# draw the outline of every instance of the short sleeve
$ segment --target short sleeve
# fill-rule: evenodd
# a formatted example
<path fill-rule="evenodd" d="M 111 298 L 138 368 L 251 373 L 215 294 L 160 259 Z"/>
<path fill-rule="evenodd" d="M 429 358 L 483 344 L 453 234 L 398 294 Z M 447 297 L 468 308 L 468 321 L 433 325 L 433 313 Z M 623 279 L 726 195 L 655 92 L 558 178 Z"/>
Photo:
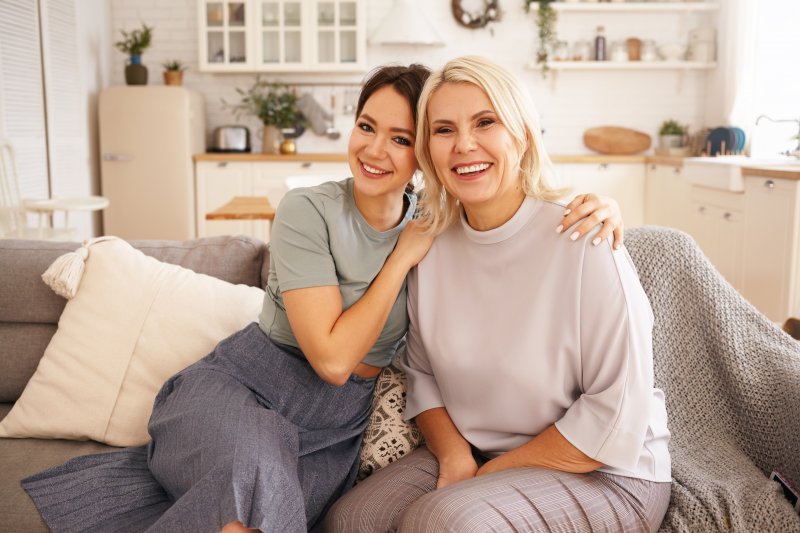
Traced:
<path fill-rule="evenodd" d="M 281 201 L 276 214 L 270 237 L 270 251 L 274 264 L 279 287 L 282 292 L 294 289 L 321 286 L 338 285 L 338 280 L 330 247 L 328 229 L 321 202 L 316 204 L 305 189 L 296 189 L 288 192 Z"/>
<path fill-rule="evenodd" d="M 407 287 L 407 302 L 409 321 L 406 350 L 404 356 L 399 359 L 398 366 L 405 371 L 407 378 L 407 396 L 404 420 L 410 420 L 419 414 L 427 410 L 438 407 L 443 407 L 444 403 L 421 337 L 417 308 L 419 303 L 418 296 L 418 273 L 416 267 L 409 273 Z"/>
<path fill-rule="evenodd" d="M 580 342 L 582 372 L 581 395 L 555 424 L 560 433 L 571 443 L 588 456 L 606 465 L 630 471 L 636 468 L 650 421 L 653 389 L 652 332 L 653 317 L 649 302 L 641 286 L 627 250 L 611 251 L 610 245 L 586 247 L 581 277 L 580 302 Z"/>

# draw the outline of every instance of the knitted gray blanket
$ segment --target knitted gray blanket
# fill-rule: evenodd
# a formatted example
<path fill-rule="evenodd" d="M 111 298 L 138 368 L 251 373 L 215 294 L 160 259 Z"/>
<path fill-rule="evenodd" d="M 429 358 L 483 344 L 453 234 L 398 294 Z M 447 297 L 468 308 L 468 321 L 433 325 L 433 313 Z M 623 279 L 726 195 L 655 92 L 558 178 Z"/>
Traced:
<path fill-rule="evenodd" d="M 784 333 L 738 294 L 711 265 L 690 237 L 680 231 L 648 226 L 626 232 L 626 246 L 633 259 L 655 315 L 654 335 L 655 385 L 664 390 L 672 437 L 670 445 L 673 478 L 671 503 L 660 531 L 683 531 L 800 532 L 800 519 L 784 497 L 777 483 L 767 479 L 772 470 L 778 470 L 796 486 L 800 488 L 800 343 Z"/>

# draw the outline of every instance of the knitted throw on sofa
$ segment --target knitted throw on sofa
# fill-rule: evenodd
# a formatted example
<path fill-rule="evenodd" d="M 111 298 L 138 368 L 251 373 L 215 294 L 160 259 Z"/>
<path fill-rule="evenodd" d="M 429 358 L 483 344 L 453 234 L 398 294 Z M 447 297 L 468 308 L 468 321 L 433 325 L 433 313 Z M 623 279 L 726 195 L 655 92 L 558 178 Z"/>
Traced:
<path fill-rule="evenodd" d="M 669 422 L 673 478 L 671 503 L 660 531 L 800 531 L 800 520 L 769 475 L 772 470 L 778 470 L 796 486 L 800 488 L 800 343 L 788 336 L 755 309 L 725 281 L 686 234 L 664 228 L 648 227 L 626 231 L 626 246 L 633 259 L 655 315 L 654 340 L 655 384 L 665 392 Z"/>

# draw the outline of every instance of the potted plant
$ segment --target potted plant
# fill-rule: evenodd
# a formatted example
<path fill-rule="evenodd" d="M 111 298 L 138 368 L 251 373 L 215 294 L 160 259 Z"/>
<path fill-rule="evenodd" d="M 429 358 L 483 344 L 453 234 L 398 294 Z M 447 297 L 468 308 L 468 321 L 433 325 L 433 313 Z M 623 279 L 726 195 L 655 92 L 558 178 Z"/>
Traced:
<path fill-rule="evenodd" d="M 178 86 L 182 85 L 183 72 L 188 68 L 183 65 L 181 61 L 177 60 L 171 60 L 161 64 L 164 68 L 163 76 L 165 85 L 171 85 Z"/>
<path fill-rule="evenodd" d="M 686 128 L 673 119 L 663 121 L 659 131 L 659 148 L 663 151 L 669 151 L 670 148 L 679 148 L 683 146 L 684 140 L 684 136 L 686 132 Z"/>
<path fill-rule="evenodd" d="M 264 81 L 257 77 L 254 84 L 247 90 L 236 88 L 237 93 L 241 96 L 241 101 L 233 106 L 222 100 L 225 106 L 231 108 L 238 119 L 242 113 L 250 114 L 259 118 L 263 125 L 262 153 L 280 153 L 283 137 L 280 129 L 294 127 L 300 117 L 300 112 L 298 106 L 298 96 L 286 85 Z"/>
<path fill-rule="evenodd" d="M 121 52 L 128 54 L 129 61 L 125 69 L 125 76 L 127 85 L 146 85 L 148 75 L 147 68 L 141 64 L 141 56 L 144 50 L 148 48 L 151 44 L 152 36 L 152 28 L 142 22 L 142 28 L 133 30 L 129 33 L 121 29 L 123 40 L 116 42 L 115 45 Z"/>
<path fill-rule="evenodd" d="M 538 30 L 539 44 L 536 55 L 536 63 L 541 66 L 542 72 L 542 77 L 546 77 L 549 67 L 548 61 L 550 53 L 556 43 L 557 39 L 555 27 L 557 19 L 557 14 L 551 5 L 554 0 L 524 0 L 526 13 L 530 12 L 532 4 L 538 4 L 536 20 Z"/>

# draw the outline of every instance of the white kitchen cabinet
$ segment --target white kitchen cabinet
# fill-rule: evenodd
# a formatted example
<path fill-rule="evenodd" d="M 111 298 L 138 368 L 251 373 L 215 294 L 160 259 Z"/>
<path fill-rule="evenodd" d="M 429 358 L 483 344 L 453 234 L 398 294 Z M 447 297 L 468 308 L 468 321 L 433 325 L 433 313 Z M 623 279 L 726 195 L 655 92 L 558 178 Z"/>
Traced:
<path fill-rule="evenodd" d="M 205 214 L 220 207 L 229 201 L 235 196 L 246 196 L 251 194 L 252 170 L 252 164 L 243 162 L 222 162 L 200 162 L 196 163 L 195 177 L 196 181 L 196 220 L 198 237 L 225 235 L 253 235 L 253 222 L 249 221 L 227 220 L 205 220 Z M 258 236 L 263 239 L 263 229 Z"/>
<path fill-rule="evenodd" d="M 250 71 L 261 72 L 361 72 L 366 68 L 366 17 L 364 0 L 242 0 L 235 2 L 227 0 L 198 0 L 200 70 L 210 72 Z"/>
<path fill-rule="evenodd" d="M 200 71 L 227 72 L 248 71 L 253 69 L 254 62 L 253 53 L 253 2 L 246 0 L 233 1 L 227 0 L 198 0 L 199 56 L 199 67 Z"/>
<path fill-rule="evenodd" d="M 334 180 L 339 180 L 350 176 L 349 165 L 344 161 L 318 161 L 310 159 L 291 161 L 196 161 L 195 166 L 196 190 L 196 214 L 198 237 L 221 235 L 248 235 L 263 240 L 268 240 L 267 222 L 258 220 L 252 221 L 241 221 L 205 220 L 205 214 L 229 202 L 234 196 L 254 196 L 265 195 L 276 209 L 286 192 L 285 179 L 289 176 L 327 176 Z"/>
<path fill-rule="evenodd" d="M 253 163 L 252 174 L 253 178 L 252 195 L 266 195 L 273 206 L 277 207 L 287 190 L 285 182 L 286 177 L 293 176 L 326 176 L 337 181 L 351 176 L 348 164 L 344 162 L 305 161 L 285 162 Z"/>
<path fill-rule="evenodd" d="M 626 227 L 636 227 L 644 224 L 645 186 L 645 167 L 640 163 L 564 163 L 556 166 L 556 172 L 560 177 L 561 185 L 572 188 L 572 194 L 585 193 L 591 192 L 613 197 L 619 204 Z"/>
<path fill-rule="evenodd" d="M 690 194 L 691 199 L 688 231 L 714 266 L 735 289 L 741 290 L 743 283 L 744 223 L 744 194 L 740 192 L 730 192 L 691 185 Z"/>
<path fill-rule="evenodd" d="M 682 167 L 678 165 L 658 164 L 652 163 L 647 166 L 645 190 L 645 223 L 674 228 L 688 232 L 690 228 L 689 219 L 691 200 L 691 186 L 682 178 Z"/>
<path fill-rule="evenodd" d="M 771 320 L 781 323 L 790 317 L 800 317 L 800 181 L 753 176 L 745 176 L 745 211 L 743 277 L 742 294 Z"/>

